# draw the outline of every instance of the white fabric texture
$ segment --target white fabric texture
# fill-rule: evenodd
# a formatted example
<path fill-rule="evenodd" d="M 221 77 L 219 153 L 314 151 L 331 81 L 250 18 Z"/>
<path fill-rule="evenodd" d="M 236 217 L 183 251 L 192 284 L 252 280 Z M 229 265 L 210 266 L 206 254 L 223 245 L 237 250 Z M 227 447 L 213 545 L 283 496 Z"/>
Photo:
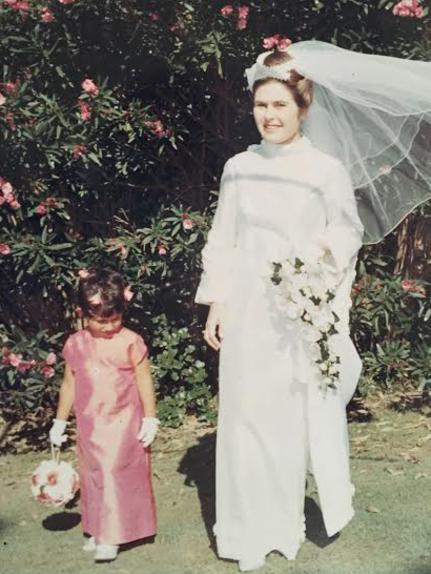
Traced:
<path fill-rule="evenodd" d="M 305 475 L 309 456 L 313 467 L 327 533 L 332 535 L 344 527 L 353 515 L 345 405 L 354 392 L 362 365 L 348 333 L 351 281 L 363 231 L 356 209 L 352 188 L 346 171 L 338 160 L 317 150 L 305 136 L 293 143 L 282 145 L 263 142 L 228 160 L 223 173 L 218 205 L 202 256 L 204 271 L 195 298 L 196 303 L 223 302 L 224 336 L 220 352 L 219 379 L 219 413 L 216 462 L 216 534 L 219 557 L 260 562 L 271 550 L 277 550 L 293 560 L 304 538 Z M 336 344 L 341 360 L 341 385 L 339 391 L 322 394 L 306 346 L 300 339 L 298 325 L 279 313 L 271 280 L 272 261 L 282 261 L 284 257 L 305 255 L 323 242 L 330 247 L 340 278 L 336 299 L 341 325 Z"/>
<path fill-rule="evenodd" d="M 314 83 L 314 101 L 304 122 L 304 132 L 317 148 L 338 158 L 346 168 L 355 189 L 359 213 L 365 228 L 365 243 L 376 243 L 395 228 L 402 219 L 421 203 L 431 199 L 431 167 L 429 143 L 431 136 L 431 63 L 356 52 L 320 41 L 312 40 L 294 43 L 286 49 L 293 60 L 288 64 Z M 249 87 L 258 79 L 265 76 L 265 68 L 260 58 L 266 54 L 261 54 L 254 65 L 246 71 Z M 267 69 L 266 77 L 273 77 L 286 78 L 286 64 Z"/>

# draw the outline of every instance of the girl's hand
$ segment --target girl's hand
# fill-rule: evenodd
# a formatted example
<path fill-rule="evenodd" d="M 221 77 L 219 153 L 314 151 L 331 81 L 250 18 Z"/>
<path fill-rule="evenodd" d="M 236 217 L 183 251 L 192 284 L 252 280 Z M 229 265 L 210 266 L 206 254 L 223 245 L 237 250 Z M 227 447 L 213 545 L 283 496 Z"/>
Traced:
<path fill-rule="evenodd" d="M 52 445 L 57 447 L 61 447 L 63 443 L 67 441 L 67 436 L 65 433 L 64 435 L 67 424 L 66 420 L 62 420 L 55 418 L 51 428 L 49 432 L 49 438 Z"/>
<path fill-rule="evenodd" d="M 160 422 L 156 417 L 143 417 L 140 430 L 137 436 L 138 440 L 142 441 L 144 447 L 146 448 L 151 445 L 155 438 L 157 433 Z"/>
<path fill-rule="evenodd" d="M 209 311 L 206 323 L 205 330 L 203 331 L 204 339 L 210 347 L 211 346 L 214 350 L 218 351 L 220 348 L 224 333 L 223 332 L 222 316 L 223 308 L 223 303 L 212 303 Z"/>

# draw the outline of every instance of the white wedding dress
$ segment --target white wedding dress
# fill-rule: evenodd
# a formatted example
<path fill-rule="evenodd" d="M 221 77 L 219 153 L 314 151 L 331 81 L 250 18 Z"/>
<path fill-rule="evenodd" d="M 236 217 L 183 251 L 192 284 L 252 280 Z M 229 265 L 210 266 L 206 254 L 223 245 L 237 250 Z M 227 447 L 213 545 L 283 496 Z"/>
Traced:
<path fill-rule="evenodd" d="M 216 457 L 216 522 L 215 529 L 219 557 L 260 562 L 271 550 L 276 550 L 293 560 L 304 538 L 305 471 L 310 463 L 316 480 L 325 525 L 329 537 L 343 528 L 353 515 L 345 406 L 355 389 L 361 368 L 361 362 L 349 337 L 348 324 L 350 292 L 357 252 L 361 245 L 362 229 L 348 175 L 339 160 L 318 151 L 305 136 L 288 145 L 263 142 L 228 160 L 223 173 L 217 209 L 202 256 L 204 272 L 195 299 L 197 303 L 223 302 L 224 336 L 220 352 L 219 377 L 219 414 Z M 322 239 L 328 245 L 341 280 L 336 295 L 337 311 L 341 318 L 336 349 L 341 358 L 341 384 L 337 392 L 322 393 L 305 343 L 300 339 L 297 324 L 279 313 L 271 280 L 272 262 L 294 255 L 309 257 Z"/>

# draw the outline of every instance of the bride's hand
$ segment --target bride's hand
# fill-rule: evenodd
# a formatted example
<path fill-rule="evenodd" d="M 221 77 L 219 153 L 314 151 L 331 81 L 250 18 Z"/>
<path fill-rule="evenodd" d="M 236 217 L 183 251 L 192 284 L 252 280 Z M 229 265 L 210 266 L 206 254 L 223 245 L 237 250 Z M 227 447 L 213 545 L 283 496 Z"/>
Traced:
<path fill-rule="evenodd" d="M 219 303 L 211 303 L 206 323 L 205 330 L 203 331 L 204 339 L 210 347 L 211 346 L 214 350 L 219 351 L 223 337 L 222 312 L 223 308 L 223 304 Z"/>

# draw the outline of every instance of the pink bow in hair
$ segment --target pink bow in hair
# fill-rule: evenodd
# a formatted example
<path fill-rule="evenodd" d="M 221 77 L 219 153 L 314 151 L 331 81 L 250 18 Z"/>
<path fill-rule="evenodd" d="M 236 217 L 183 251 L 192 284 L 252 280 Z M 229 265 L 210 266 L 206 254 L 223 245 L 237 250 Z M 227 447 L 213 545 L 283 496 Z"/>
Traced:
<path fill-rule="evenodd" d="M 128 302 L 133 298 L 134 294 L 130 288 L 129 286 L 128 286 L 124 288 L 124 299 Z"/>
<path fill-rule="evenodd" d="M 276 48 L 280 51 L 284 51 L 293 43 L 289 38 L 280 36 L 280 34 L 276 34 L 274 35 L 263 39 L 263 47 L 266 49 L 272 49 Z"/>

